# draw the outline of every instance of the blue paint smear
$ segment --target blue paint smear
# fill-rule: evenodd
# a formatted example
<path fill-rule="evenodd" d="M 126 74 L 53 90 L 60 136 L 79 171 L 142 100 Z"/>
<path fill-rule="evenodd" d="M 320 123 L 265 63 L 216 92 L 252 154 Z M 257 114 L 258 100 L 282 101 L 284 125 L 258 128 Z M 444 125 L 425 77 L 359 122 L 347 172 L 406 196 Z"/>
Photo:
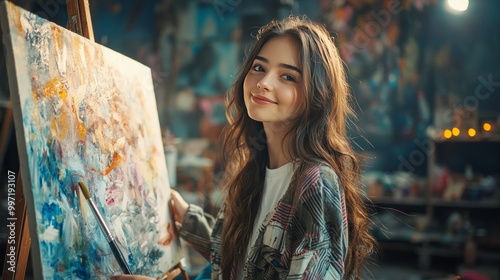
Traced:
<path fill-rule="evenodd" d="M 61 209 L 57 204 L 53 203 L 44 203 L 42 207 L 42 211 L 41 212 L 43 216 L 44 217 L 49 219 L 48 223 L 49 223 L 55 228 L 60 229 L 62 224 L 62 213 Z"/>

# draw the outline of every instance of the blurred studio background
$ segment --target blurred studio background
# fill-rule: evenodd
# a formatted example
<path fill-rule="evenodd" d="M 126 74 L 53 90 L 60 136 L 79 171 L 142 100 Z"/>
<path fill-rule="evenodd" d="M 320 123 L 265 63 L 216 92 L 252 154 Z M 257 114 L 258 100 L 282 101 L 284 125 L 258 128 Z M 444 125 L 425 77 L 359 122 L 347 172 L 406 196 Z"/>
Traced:
<path fill-rule="evenodd" d="M 164 136 L 165 151 L 171 184 L 190 202 L 197 203 L 215 215 L 222 201 L 218 182 L 222 172 L 219 159 L 219 134 L 226 123 L 224 97 L 258 28 L 274 18 L 282 18 L 291 14 L 306 15 L 312 20 L 323 23 L 333 36 L 345 63 L 359 119 L 356 123 L 360 130 L 351 132 L 352 143 L 359 153 L 363 168 L 363 188 L 373 215 L 374 235 L 380 242 L 380 253 L 370 266 L 366 279 L 455 279 L 500 279 L 500 15 L 500 0 L 321 0 L 90 0 L 92 22 L 96 42 L 141 62 L 152 69 L 160 122 Z M 0 54 L 0 74 L 1 174 L 19 169 L 13 124 L 5 115 L 11 109 L 3 48 Z M 64 0 L 21 0 L 14 3 L 66 27 L 66 5 Z M 199 255 L 186 247 L 186 269 L 193 279 L 208 263 Z M 5 220 L 7 176 L 1 175 L 1 221 Z M 0 256 L 4 256 L 8 229 L 0 228 Z"/>

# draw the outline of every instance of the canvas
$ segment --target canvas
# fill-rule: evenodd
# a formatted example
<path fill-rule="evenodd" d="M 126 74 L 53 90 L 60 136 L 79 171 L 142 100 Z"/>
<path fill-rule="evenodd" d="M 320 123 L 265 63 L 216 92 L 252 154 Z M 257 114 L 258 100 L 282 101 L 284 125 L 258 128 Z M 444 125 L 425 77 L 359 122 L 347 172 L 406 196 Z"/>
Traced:
<path fill-rule="evenodd" d="M 33 265 L 36 278 L 51 279 L 109 279 L 110 275 L 122 273 L 112 251 L 77 183 L 82 180 L 88 187 L 90 194 L 119 245 L 132 273 L 157 277 L 181 260 L 181 247 L 169 207 L 170 190 L 150 68 L 28 12 L 8 2 L 0 2 L 0 17 L 6 50 L 9 79 L 24 190 L 29 216 Z"/>

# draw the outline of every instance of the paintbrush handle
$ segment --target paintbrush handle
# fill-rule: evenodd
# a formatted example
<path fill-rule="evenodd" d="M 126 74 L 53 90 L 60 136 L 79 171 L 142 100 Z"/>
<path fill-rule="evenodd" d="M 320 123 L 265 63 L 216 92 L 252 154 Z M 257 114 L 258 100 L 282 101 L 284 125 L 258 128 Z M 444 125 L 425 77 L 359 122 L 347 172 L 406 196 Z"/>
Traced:
<path fill-rule="evenodd" d="M 98 221 L 99 224 L 107 240 L 110 241 L 114 238 L 113 237 L 104 219 L 98 210 L 97 207 L 92 199 L 90 198 L 91 199 L 87 199 L 87 200 L 94 215 Z"/>
<path fill-rule="evenodd" d="M 116 240 L 113 240 L 109 241 L 109 244 L 113 253 L 121 268 L 124 274 L 131 274 L 131 272 L 126 262 L 125 263 L 125 259 L 117 245 L 115 241 Z"/>
<path fill-rule="evenodd" d="M 91 198 L 87 199 L 87 200 L 94 214 L 97 219 L 102 230 L 105 235 L 106 239 L 107 239 L 112 251 L 124 274 L 131 274 L 130 270 L 125 260 L 125 259 L 117 245 L 115 240 L 112 235 L 97 207 Z"/>

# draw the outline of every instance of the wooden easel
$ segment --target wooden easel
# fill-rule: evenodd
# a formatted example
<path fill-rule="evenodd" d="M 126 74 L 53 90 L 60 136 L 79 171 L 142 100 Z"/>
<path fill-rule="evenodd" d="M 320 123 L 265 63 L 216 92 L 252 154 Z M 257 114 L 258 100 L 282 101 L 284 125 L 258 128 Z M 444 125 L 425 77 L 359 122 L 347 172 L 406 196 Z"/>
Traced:
<path fill-rule="evenodd" d="M 28 220 L 26 204 L 24 197 L 23 187 L 20 170 L 17 175 L 15 194 L 15 209 L 16 207 L 15 217 L 10 219 L 16 223 L 15 232 L 15 249 L 16 263 L 14 271 L 9 270 L 10 265 L 8 261 L 7 255 L 10 251 L 10 245 L 7 243 L 6 255 L 3 267 L 2 280 L 10 279 L 21 280 L 25 279 L 26 270 L 29 256 L 31 241 L 28 224 Z M 92 25 L 88 0 L 66 0 L 67 7 L 68 19 L 67 28 L 72 31 L 92 41 L 95 41 Z M 183 280 L 189 280 L 189 276 L 180 262 L 168 271 L 157 279 L 167 280 L 171 280 L 182 274 Z M 10 107 L 8 122 L 12 122 L 12 110 Z M 5 130 L 5 121 L 2 129 Z"/>

